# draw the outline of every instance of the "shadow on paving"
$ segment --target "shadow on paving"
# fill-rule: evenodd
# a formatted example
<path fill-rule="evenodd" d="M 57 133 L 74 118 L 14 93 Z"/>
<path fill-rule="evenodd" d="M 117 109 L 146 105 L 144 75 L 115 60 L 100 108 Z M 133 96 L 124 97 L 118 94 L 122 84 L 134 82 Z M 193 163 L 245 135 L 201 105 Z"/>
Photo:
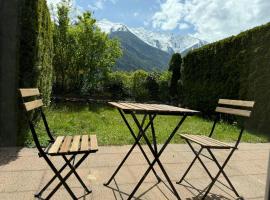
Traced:
<path fill-rule="evenodd" d="M 1 147 L 0 150 L 0 166 L 5 165 L 11 162 L 16 160 L 18 157 L 18 155 L 22 148 L 20 147 Z"/>
<path fill-rule="evenodd" d="M 159 192 L 160 190 L 160 195 L 162 196 L 164 200 L 170 200 L 170 197 L 165 194 L 160 187 L 159 184 L 164 184 L 167 189 L 171 191 L 173 195 L 173 193 L 167 184 L 163 181 L 160 182 L 160 183 L 156 183 L 151 186 L 139 195 L 135 197 L 136 198 L 134 199 L 143 200 L 143 196 L 144 196 L 149 192 L 151 192 L 154 188 L 158 189 Z M 194 195 L 194 197 L 188 198 L 185 199 L 187 200 L 199 200 L 202 198 L 205 191 L 208 187 L 208 185 L 205 189 L 201 190 L 197 188 L 190 183 L 186 181 L 187 185 L 181 184 L 179 185 L 181 185 L 187 189 L 188 191 Z M 129 195 L 129 193 L 125 192 L 120 189 L 118 184 L 114 178 L 115 187 L 109 186 L 105 186 L 107 187 L 113 191 L 114 198 L 117 200 L 125 200 Z M 212 194 L 214 193 L 209 193 L 209 194 L 206 198 L 206 200 L 230 200 L 230 199 L 222 195 Z M 194 194 L 194 189 L 197 192 L 195 193 Z M 230 197 L 231 195 L 227 193 Z"/>
<path fill-rule="evenodd" d="M 207 185 L 203 190 L 197 188 L 189 182 L 185 180 L 184 180 L 187 184 L 187 185 L 180 183 L 182 184 L 178 184 L 184 187 L 195 196 L 191 198 L 186 198 L 186 200 L 201 200 L 204 194 L 208 187 Z M 226 196 L 214 194 L 210 192 L 205 199 L 208 200 L 230 200 L 230 198 L 224 197 Z M 230 193 L 225 192 L 223 189 L 221 190 L 230 196 L 232 197 L 234 197 L 229 194 Z M 197 192 L 195 193 L 194 194 L 194 189 Z M 220 186 L 219 188 L 221 189 Z M 223 184 L 222 182 L 221 184 Z"/>
<path fill-rule="evenodd" d="M 121 191 L 119 187 L 117 182 L 116 182 L 114 178 L 114 181 L 116 188 L 114 188 L 110 186 L 105 186 L 111 189 L 113 191 L 114 197 L 116 200 L 120 200 L 118 199 L 125 200 L 129 195 L 130 194 L 122 191 Z M 138 196 L 136 196 L 136 199 L 141 200 L 143 200 L 142 197 L 156 187 L 158 187 L 158 184 L 160 183 L 157 183 L 147 189 L 141 194 Z M 119 194 L 120 198 L 117 198 L 117 193 Z M 168 199 L 167 197 L 166 199 Z"/>

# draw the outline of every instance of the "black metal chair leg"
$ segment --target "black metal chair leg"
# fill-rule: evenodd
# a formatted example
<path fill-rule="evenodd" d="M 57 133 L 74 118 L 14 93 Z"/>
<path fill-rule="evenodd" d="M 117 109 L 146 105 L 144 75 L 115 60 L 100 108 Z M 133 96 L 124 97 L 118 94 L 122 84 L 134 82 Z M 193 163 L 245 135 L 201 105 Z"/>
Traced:
<path fill-rule="evenodd" d="M 53 164 L 45 154 L 44 158 L 55 174 L 58 178 L 60 182 L 58 185 L 60 185 L 60 186 L 54 189 L 45 199 L 50 199 L 52 196 L 62 184 L 63 184 L 66 189 L 70 195 L 74 200 L 77 199 L 77 198 L 70 188 L 65 181 L 66 181 L 65 177 L 63 178 L 59 172 L 55 167 Z"/>
<path fill-rule="evenodd" d="M 198 159 L 201 164 L 207 173 L 211 180 L 215 179 L 213 177 L 205 165 L 201 159 L 199 155 L 198 154 Z M 191 149 L 196 156 L 197 154 L 197 153 L 191 144 L 188 140 L 186 140 Z"/>
<path fill-rule="evenodd" d="M 181 179 L 177 182 L 175 183 L 180 184 L 181 184 L 182 180 L 183 181 L 190 170 L 195 162 L 198 158 L 200 154 L 203 149 L 202 147 L 198 152 L 198 154 L 196 154 L 195 158 L 194 158 L 185 172 Z"/>
<path fill-rule="evenodd" d="M 87 193 L 91 193 L 92 191 L 87 188 L 87 187 L 78 174 L 75 169 L 73 165 L 71 165 L 66 156 L 63 156 L 63 158 L 68 164 L 68 165 L 73 172 L 77 179 L 83 187 Z"/>
<path fill-rule="evenodd" d="M 57 177 L 57 175 L 54 175 L 52 179 L 42 188 L 38 194 L 35 194 L 35 197 L 40 197 L 45 190 L 50 186 Z M 60 174 L 64 169 L 65 169 L 68 164 L 66 162 L 59 171 Z M 74 155 L 67 161 L 71 162 L 75 157 L 75 155 Z"/>
<path fill-rule="evenodd" d="M 225 165 L 222 169 L 222 167 L 218 162 L 218 161 L 211 150 L 209 150 L 209 152 L 214 161 L 218 167 L 222 174 L 223 175 L 230 186 L 232 190 L 238 198 L 239 196 L 240 198 L 240 196 L 233 185 L 228 177 L 224 171 Z M 234 154 L 232 153 L 236 150 L 234 149 L 233 149 L 231 154 Z"/>
<path fill-rule="evenodd" d="M 221 167 L 219 171 L 212 182 L 210 184 L 207 190 L 202 198 L 202 200 L 205 199 L 212 188 L 220 175 L 228 162 L 230 159 L 235 149 L 233 149 L 230 153 L 225 161 Z M 211 156 L 213 156 L 213 154 L 210 149 L 207 149 Z"/>
<path fill-rule="evenodd" d="M 53 195 L 61 186 L 61 185 L 65 185 L 64 186 L 68 191 L 72 197 L 73 199 L 77 199 L 73 192 L 71 190 L 66 183 L 66 181 L 70 176 L 71 174 L 72 176 L 73 172 L 71 169 L 66 175 L 66 177 L 65 175 L 63 179 L 62 177 L 55 168 L 54 166 L 52 167 L 56 170 L 55 172 L 59 178 L 60 182 L 54 189 L 47 197 L 46 199 L 50 199 Z M 76 163 L 74 167 L 75 169 L 79 167 L 82 162 L 86 159 L 89 154 L 90 153 L 85 153 L 87 154 L 84 154 L 80 160 Z"/>

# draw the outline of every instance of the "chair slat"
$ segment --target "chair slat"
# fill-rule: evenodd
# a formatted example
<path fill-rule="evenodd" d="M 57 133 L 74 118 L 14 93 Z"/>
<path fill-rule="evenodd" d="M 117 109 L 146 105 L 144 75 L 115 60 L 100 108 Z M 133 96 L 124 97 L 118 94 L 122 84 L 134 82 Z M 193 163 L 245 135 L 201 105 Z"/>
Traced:
<path fill-rule="evenodd" d="M 55 141 L 53 145 L 51 147 L 48 152 L 50 154 L 54 154 L 58 153 L 60 147 L 65 137 L 63 136 L 58 136 Z"/>
<path fill-rule="evenodd" d="M 96 135 L 90 135 L 90 149 L 93 150 L 98 150 L 98 145 Z"/>
<path fill-rule="evenodd" d="M 225 143 L 210 137 L 206 136 L 202 136 L 202 138 L 203 138 L 207 141 L 211 142 L 212 144 L 216 144 L 222 146 L 226 146 L 231 147 L 231 146 Z"/>
<path fill-rule="evenodd" d="M 66 136 L 63 142 L 59 151 L 59 153 L 64 153 L 68 152 L 71 144 L 72 138 L 72 136 Z"/>
<path fill-rule="evenodd" d="M 22 97 L 25 97 L 36 96 L 40 95 L 40 93 L 38 89 L 39 88 L 23 88 L 18 90 L 20 91 Z"/>
<path fill-rule="evenodd" d="M 221 104 L 226 105 L 237 106 L 244 107 L 253 108 L 255 103 L 254 101 L 249 101 L 237 100 L 223 99 L 219 99 L 218 103 Z"/>
<path fill-rule="evenodd" d="M 84 135 L 82 136 L 81 145 L 81 151 L 88 151 L 89 149 L 89 136 L 88 135 Z"/>
<path fill-rule="evenodd" d="M 80 142 L 81 136 L 79 135 L 77 135 L 73 137 L 73 140 L 70 148 L 70 152 L 74 152 L 79 151 L 80 147 Z"/>
<path fill-rule="evenodd" d="M 31 111 L 32 110 L 40 107 L 43 106 L 43 103 L 41 99 L 37 100 L 36 100 L 25 103 L 24 104 L 26 111 Z"/>
<path fill-rule="evenodd" d="M 181 135 L 183 138 L 188 139 L 198 144 L 200 144 L 204 146 L 209 146 L 209 143 L 206 143 L 206 142 L 199 139 L 197 135 L 182 134 Z"/>
<path fill-rule="evenodd" d="M 247 110 L 236 109 L 221 107 L 217 107 L 215 111 L 221 113 L 236 115 L 246 117 L 250 117 L 251 113 L 251 111 Z"/>
<path fill-rule="evenodd" d="M 228 145 L 227 144 L 214 139 L 203 135 L 195 135 L 185 134 L 181 134 L 181 138 L 182 137 L 189 140 L 201 145 L 204 147 L 210 148 L 221 149 L 228 149 L 233 148 L 232 146 Z"/>

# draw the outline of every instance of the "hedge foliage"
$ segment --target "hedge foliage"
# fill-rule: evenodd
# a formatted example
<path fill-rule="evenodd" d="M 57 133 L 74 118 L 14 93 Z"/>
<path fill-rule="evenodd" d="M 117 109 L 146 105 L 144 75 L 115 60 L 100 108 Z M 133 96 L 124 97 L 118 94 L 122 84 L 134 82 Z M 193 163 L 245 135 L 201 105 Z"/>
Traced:
<path fill-rule="evenodd" d="M 45 0 L 25 0 L 22 6 L 21 19 L 20 47 L 19 53 L 20 57 L 20 64 L 19 75 L 20 87 L 38 87 L 42 93 L 45 104 L 49 104 L 50 100 L 51 91 L 52 85 L 52 74 L 53 42 L 52 28 L 53 28 L 51 20 L 50 13 Z"/>
<path fill-rule="evenodd" d="M 21 2 L 20 31 L 20 35 L 19 39 L 20 47 L 18 51 L 19 59 L 19 67 L 18 71 L 19 87 L 22 88 L 39 88 L 42 95 L 43 100 L 44 104 L 48 105 L 50 103 L 50 99 L 52 87 L 52 76 L 53 70 L 52 66 L 53 50 L 53 32 L 52 28 L 53 28 L 49 11 L 45 0 L 26 0 Z M 26 139 L 23 138 L 27 136 L 28 126 L 24 113 L 20 110 L 18 114 L 19 124 L 20 129 L 18 135 L 18 145 L 23 145 L 25 140 Z"/>
<path fill-rule="evenodd" d="M 182 76 L 184 95 L 184 105 L 200 110 L 205 114 L 211 114 L 215 107 L 219 98 L 224 98 L 250 100 L 255 100 L 256 104 L 252 119 L 249 124 L 249 128 L 260 132 L 269 132 L 270 128 L 270 52 L 270 23 L 257 27 L 228 38 L 205 46 L 188 53 L 183 60 Z"/>

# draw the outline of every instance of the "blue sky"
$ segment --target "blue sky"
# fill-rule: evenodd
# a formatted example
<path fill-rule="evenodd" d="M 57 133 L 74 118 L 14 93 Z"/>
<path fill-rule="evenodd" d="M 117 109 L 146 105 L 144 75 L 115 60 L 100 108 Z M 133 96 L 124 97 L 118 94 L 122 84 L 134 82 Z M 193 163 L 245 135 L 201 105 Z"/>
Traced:
<path fill-rule="evenodd" d="M 144 27 L 151 30 L 164 31 L 161 29 L 152 27 L 152 18 L 156 12 L 160 11 L 160 2 L 162 1 L 156 0 L 98 0 L 100 1 L 94 0 L 77 0 L 75 4 L 83 9 L 86 8 L 94 12 L 94 16 L 99 20 L 103 19 L 107 19 L 113 22 L 118 22 L 123 23 L 131 27 Z M 181 30 L 177 29 L 169 30 L 172 32 L 179 34 L 185 35 L 193 32 L 192 28 L 186 28 Z"/>
<path fill-rule="evenodd" d="M 190 35 L 210 42 L 225 38 L 258 25 L 270 22 L 270 0 L 72 0 L 74 7 L 81 11 L 85 10 L 89 10 L 93 12 L 95 18 L 99 20 L 104 19 L 114 22 L 123 23 L 131 27 L 144 27 L 144 28 L 156 31 L 173 33 L 181 35 Z M 51 3 L 55 4 L 62 0 L 47 0 L 49 4 Z"/>

